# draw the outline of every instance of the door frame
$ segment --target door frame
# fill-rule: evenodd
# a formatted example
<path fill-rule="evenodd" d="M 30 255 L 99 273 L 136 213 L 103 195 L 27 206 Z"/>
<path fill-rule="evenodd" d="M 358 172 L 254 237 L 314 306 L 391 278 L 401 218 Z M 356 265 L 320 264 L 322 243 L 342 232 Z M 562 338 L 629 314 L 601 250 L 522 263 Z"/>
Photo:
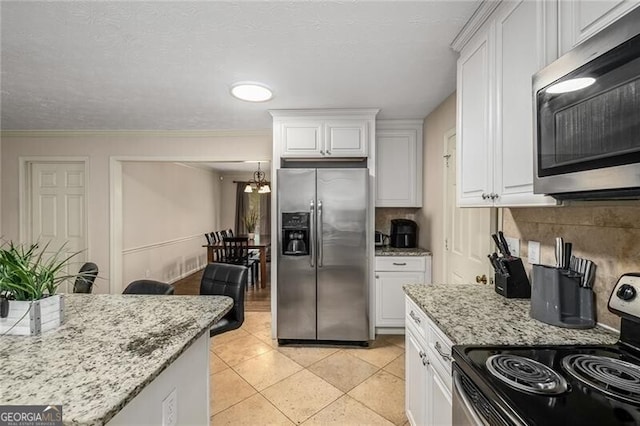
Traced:
<path fill-rule="evenodd" d="M 85 213 L 84 217 L 85 241 L 85 247 L 86 259 L 90 259 L 91 251 L 90 243 L 89 213 L 88 209 L 90 196 L 88 191 L 90 180 L 89 157 L 85 156 L 18 156 L 19 163 L 18 190 L 19 197 L 18 201 L 19 223 L 19 243 L 26 244 L 31 234 L 32 228 L 30 224 L 31 210 L 31 168 L 33 164 L 38 163 L 60 164 L 61 163 L 82 163 L 84 170 L 84 209 Z"/>

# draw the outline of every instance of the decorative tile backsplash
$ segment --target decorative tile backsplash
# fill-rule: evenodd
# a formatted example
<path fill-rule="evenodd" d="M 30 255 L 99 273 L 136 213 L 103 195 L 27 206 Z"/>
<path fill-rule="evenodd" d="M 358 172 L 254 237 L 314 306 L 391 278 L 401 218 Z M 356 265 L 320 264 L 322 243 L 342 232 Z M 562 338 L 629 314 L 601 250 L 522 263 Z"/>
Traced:
<path fill-rule="evenodd" d="M 391 219 L 405 219 L 416 220 L 419 209 L 417 208 L 375 208 L 375 230 L 383 233 L 387 235 L 390 233 Z"/>
<path fill-rule="evenodd" d="M 613 206 L 573 206 L 553 208 L 504 208 L 503 230 L 506 236 L 520 239 L 520 254 L 530 275 L 531 265 L 527 263 L 528 253 L 528 241 L 538 241 L 541 245 L 541 255 L 540 260 L 541 264 L 553 265 L 555 261 L 554 249 L 555 237 L 563 237 L 564 241 L 573 243 L 573 255 L 593 260 L 597 266 L 594 288 L 596 295 L 596 309 L 597 321 L 619 329 L 619 317 L 609 312 L 607 306 L 609 296 L 620 275 L 627 272 L 640 272 L 640 205 L 634 203 L 633 205 Z"/>

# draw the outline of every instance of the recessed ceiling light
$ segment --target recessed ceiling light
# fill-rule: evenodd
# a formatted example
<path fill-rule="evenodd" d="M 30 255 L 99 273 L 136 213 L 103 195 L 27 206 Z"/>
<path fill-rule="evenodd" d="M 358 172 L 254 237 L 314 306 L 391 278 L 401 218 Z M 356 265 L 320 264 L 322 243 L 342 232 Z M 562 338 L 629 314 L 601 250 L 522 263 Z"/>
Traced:
<path fill-rule="evenodd" d="M 252 102 L 263 102 L 272 99 L 273 94 L 270 88 L 260 83 L 252 82 L 238 82 L 233 85 L 231 89 L 231 94 L 240 100 Z"/>
<path fill-rule="evenodd" d="M 552 85 L 546 89 L 546 93 L 554 94 L 565 93 L 580 90 L 589 86 L 595 83 L 595 78 L 589 77 L 584 77 L 582 78 L 577 78 L 571 79 Z"/>

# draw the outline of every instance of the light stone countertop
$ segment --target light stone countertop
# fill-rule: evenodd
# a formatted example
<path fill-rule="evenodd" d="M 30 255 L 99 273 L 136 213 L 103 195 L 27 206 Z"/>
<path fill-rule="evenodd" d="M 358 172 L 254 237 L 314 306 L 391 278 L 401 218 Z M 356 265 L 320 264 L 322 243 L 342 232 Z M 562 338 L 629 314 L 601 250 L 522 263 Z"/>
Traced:
<path fill-rule="evenodd" d="M 375 256 L 431 256 L 431 251 L 421 248 L 396 248 L 388 246 L 381 247 L 375 247 Z"/>
<path fill-rule="evenodd" d="M 46 332 L 38 336 L 0 336 L 0 405 L 32 404 L 39 405 L 63 404 L 63 423 L 71 425 L 101 425 L 107 422 L 198 339 L 232 307 L 233 299 L 223 296 L 157 296 L 66 294 L 65 299 L 65 322 L 58 329 Z"/>
<path fill-rule="evenodd" d="M 601 327 L 584 330 L 556 327 L 531 318 L 529 313 L 530 309 L 530 301 L 526 299 L 508 299 L 496 293 L 493 287 L 475 284 L 462 285 L 444 284 L 421 285 L 415 284 L 408 284 L 403 287 L 405 292 L 451 340 L 455 345 L 513 345 L 612 344 L 618 341 L 619 335 Z"/>

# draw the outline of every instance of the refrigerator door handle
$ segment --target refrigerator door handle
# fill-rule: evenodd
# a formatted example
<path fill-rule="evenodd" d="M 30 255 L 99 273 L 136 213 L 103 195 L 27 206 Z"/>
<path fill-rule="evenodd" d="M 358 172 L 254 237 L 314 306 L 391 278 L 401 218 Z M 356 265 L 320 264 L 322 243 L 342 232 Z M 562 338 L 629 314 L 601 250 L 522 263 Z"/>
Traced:
<path fill-rule="evenodd" d="M 310 252 L 310 267 L 315 269 L 315 213 L 315 209 L 314 200 L 310 200 L 310 234 L 309 238 Z"/>
<path fill-rule="evenodd" d="M 318 266 L 319 268 L 323 266 L 323 231 L 322 208 L 322 201 L 318 200 L 318 210 L 317 208 L 318 215 L 317 224 L 318 230 L 317 234 L 318 242 Z"/>

